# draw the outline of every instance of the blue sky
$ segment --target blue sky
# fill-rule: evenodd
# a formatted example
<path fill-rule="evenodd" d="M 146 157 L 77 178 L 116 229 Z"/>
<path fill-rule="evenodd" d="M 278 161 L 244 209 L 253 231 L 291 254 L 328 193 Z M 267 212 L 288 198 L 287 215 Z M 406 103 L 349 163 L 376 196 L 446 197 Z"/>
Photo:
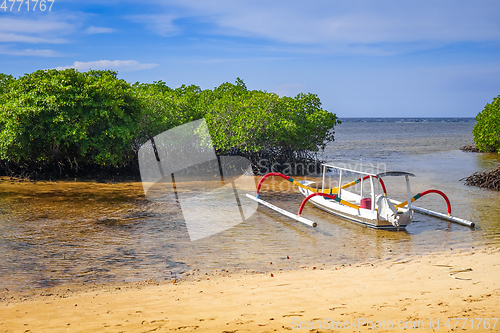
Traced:
<path fill-rule="evenodd" d="M 312 92 L 320 97 L 324 108 L 342 117 L 473 117 L 500 92 L 500 0 L 463 1 L 459 0 L 374 0 L 262 1 L 214 0 L 210 1 L 180 0 L 158 1 L 73 1 L 55 0 L 50 11 L 41 12 L 38 7 L 33 12 L 33 0 L 28 13 L 26 1 L 19 11 L 19 1 L 11 8 L 12 2 L 6 1 L 6 10 L 0 8 L 0 72 L 18 76 L 40 69 L 74 67 L 82 71 L 93 69 L 113 69 L 119 71 L 119 77 L 131 82 L 150 82 L 162 80 L 172 87 L 193 83 L 206 90 L 241 77 L 250 89 L 258 89 L 289 96 L 302 92 Z"/>

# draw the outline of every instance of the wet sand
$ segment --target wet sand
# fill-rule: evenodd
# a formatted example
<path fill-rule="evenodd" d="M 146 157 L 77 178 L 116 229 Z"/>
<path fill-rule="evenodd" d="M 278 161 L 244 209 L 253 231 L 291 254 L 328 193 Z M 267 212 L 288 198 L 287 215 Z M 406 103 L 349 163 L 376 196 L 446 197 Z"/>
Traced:
<path fill-rule="evenodd" d="M 336 325 L 336 331 L 370 331 L 387 332 L 418 326 L 416 330 L 423 332 L 447 332 L 457 324 L 456 330 L 466 329 L 475 332 L 494 332 L 500 330 L 500 322 L 493 326 L 500 313 L 500 250 L 495 247 L 484 247 L 462 252 L 435 253 L 430 255 L 405 257 L 398 259 L 332 266 L 306 267 L 296 270 L 253 273 L 219 271 L 209 275 L 197 273 L 182 281 L 148 282 L 95 286 L 82 285 L 32 291 L 30 296 L 5 290 L 1 291 L 0 316 L 0 332 L 279 332 L 298 329 L 325 332 Z M 448 318 L 467 318 L 448 321 Z"/>

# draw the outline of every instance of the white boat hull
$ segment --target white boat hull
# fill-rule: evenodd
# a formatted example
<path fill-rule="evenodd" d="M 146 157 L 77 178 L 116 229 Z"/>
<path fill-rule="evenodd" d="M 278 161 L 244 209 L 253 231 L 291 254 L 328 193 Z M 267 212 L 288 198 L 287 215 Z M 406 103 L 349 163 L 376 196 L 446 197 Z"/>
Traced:
<path fill-rule="evenodd" d="M 412 213 L 408 216 L 401 216 L 400 225 L 396 226 L 392 224 L 388 221 L 379 219 L 378 214 L 376 210 L 366 209 L 361 208 L 357 209 L 342 205 L 335 201 L 321 196 L 315 196 L 308 201 L 315 206 L 329 213 L 345 219 L 371 228 L 385 230 L 401 230 L 406 228 L 412 221 Z M 306 197 L 314 192 L 310 191 L 299 187 L 300 192 Z M 342 193 L 348 194 L 347 190 Z"/>

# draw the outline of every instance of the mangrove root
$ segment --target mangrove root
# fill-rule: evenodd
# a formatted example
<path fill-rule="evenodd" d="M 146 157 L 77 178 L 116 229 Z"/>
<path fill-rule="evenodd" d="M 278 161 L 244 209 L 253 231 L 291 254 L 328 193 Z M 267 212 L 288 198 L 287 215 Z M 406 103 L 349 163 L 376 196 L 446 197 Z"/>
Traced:
<path fill-rule="evenodd" d="M 488 172 L 477 172 L 470 176 L 465 179 L 466 184 L 472 186 L 477 186 L 482 188 L 486 188 L 500 191 L 500 165 L 496 169 Z"/>

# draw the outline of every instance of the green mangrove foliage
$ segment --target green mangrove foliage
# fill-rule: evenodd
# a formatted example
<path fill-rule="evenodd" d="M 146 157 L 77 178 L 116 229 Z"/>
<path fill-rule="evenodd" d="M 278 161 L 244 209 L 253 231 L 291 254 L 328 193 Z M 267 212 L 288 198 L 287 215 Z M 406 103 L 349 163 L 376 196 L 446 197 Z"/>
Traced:
<path fill-rule="evenodd" d="M 248 91 L 242 82 L 238 81 L 236 85 L 225 84 L 214 90 L 218 99 L 208 111 L 206 117 L 207 121 L 211 126 L 216 147 L 224 152 L 234 148 L 238 148 L 244 151 L 257 151 L 263 148 L 279 147 L 303 150 L 318 151 L 328 142 L 333 141 L 333 135 L 331 131 L 338 121 L 336 116 L 322 109 L 320 101 L 315 94 L 300 94 L 294 98 L 286 97 L 281 98 L 276 94 L 259 91 Z"/>
<path fill-rule="evenodd" d="M 138 147 L 144 142 L 156 135 L 167 130 L 186 123 L 203 118 L 204 110 L 200 110 L 198 101 L 202 91 L 199 87 L 193 85 L 187 86 L 184 85 L 175 89 L 169 88 L 164 82 L 161 81 L 150 84 L 135 83 L 133 86 L 135 95 L 141 106 L 141 113 L 139 123 L 139 130 L 133 144 Z"/>
<path fill-rule="evenodd" d="M 14 77 L 10 75 L 5 75 L 7 74 L 0 73 L 0 96 L 6 92 L 10 85 L 14 80 Z"/>
<path fill-rule="evenodd" d="M 249 90 L 239 77 L 234 84 L 224 83 L 212 90 L 202 90 L 195 86 L 185 86 L 175 89 L 170 89 L 162 82 L 151 84 L 136 84 L 137 94 L 143 102 L 143 118 L 141 126 L 144 130 L 139 137 L 143 140 L 175 126 L 204 117 L 209 129 L 214 147 L 220 155 L 235 154 L 249 158 L 255 163 L 276 164 L 294 163 L 299 160 L 306 163 L 314 161 L 314 153 L 325 147 L 327 143 L 334 140 L 333 128 L 339 121 L 335 115 L 321 108 L 321 102 L 315 94 L 300 94 L 295 97 L 280 97 L 276 94 L 257 90 Z"/>
<path fill-rule="evenodd" d="M 500 95 L 493 99 L 493 102 L 486 105 L 482 112 L 479 113 L 476 117 L 477 122 L 473 130 L 474 140 L 479 151 L 484 152 L 496 152 L 500 153 Z"/>
<path fill-rule="evenodd" d="M 77 163 L 118 166 L 134 158 L 131 143 L 136 134 L 141 110 L 130 86 L 126 81 L 117 78 L 117 73 L 112 71 L 92 71 L 81 73 L 73 69 L 59 70 L 40 70 L 13 80 L 3 94 L 0 106 L 0 158 L 16 162 L 57 162 L 66 161 Z"/>
<path fill-rule="evenodd" d="M 194 85 L 171 88 L 161 81 L 149 84 L 137 83 L 132 85 L 118 78 L 115 71 L 97 71 L 79 72 L 73 69 L 61 70 L 40 70 L 16 79 L 8 75 L 0 74 L 0 158 L 3 162 L 28 165 L 37 167 L 51 165 L 64 166 L 83 165 L 104 168 L 125 166 L 137 170 L 137 152 L 143 142 L 162 132 L 188 122 L 205 118 L 212 138 L 212 143 L 219 154 L 235 154 L 251 158 L 255 163 L 258 159 L 267 158 L 272 161 L 288 161 L 309 158 L 334 139 L 334 127 L 339 121 L 335 115 L 322 109 L 320 99 L 315 94 L 300 94 L 295 97 L 280 97 L 276 94 L 258 90 L 249 90 L 239 77 L 234 84 L 224 83 L 212 90 L 203 90 Z"/>

